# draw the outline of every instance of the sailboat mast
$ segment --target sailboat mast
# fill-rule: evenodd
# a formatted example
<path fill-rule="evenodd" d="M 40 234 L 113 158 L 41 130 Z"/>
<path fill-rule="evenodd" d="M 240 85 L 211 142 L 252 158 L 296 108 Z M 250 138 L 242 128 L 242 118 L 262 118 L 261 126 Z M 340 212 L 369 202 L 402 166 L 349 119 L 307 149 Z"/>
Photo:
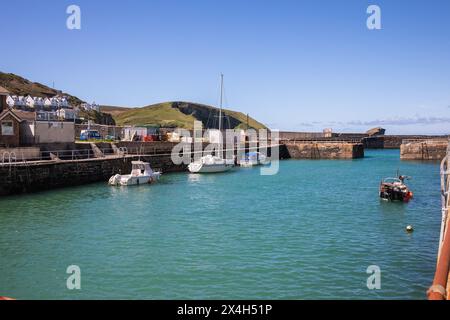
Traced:
<path fill-rule="evenodd" d="M 219 132 L 221 131 L 222 117 L 222 110 L 223 94 L 223 74 L 221 74 L 221 78 L 220 101 L 219 118 Z"/>
<path fill-rule="evenodd" d="M 223 74 L 221 74 L 221 78 L 220 95 L 220 99 L 219 118 L 219 144 L 218 149 L 219 157 L 221 158 L 223 157 L 222 144 L 222 136 L 221 132 L 222 126 L 222 112 L 223 94 Z"/>

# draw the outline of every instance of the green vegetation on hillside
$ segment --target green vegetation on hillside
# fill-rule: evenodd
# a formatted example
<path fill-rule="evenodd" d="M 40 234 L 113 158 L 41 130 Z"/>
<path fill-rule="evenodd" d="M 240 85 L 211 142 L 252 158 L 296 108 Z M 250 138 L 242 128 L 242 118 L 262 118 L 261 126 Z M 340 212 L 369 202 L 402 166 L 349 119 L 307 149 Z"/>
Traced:
<path fill-rule="evenodd" d="M 148 125 L 166 127 L 177 127 L 189 129 L 193 127 L 193 123 L 196 119 L 192 116 L 186 115 L 179 111 L 178 109 L 172 108 L 171 103 L 162 103 L 156 105 L 132 109 L 119 114 L 120 115 L 115 116 L 116 123 L 120 125 Z"/>
<path fill-rule="evenodd" d="M 188 129 L 193 129 L 194 121 L 197 120 L 202 122 L 204 128 L 218 128 L 219 109 L 215 107 L 202 104 L 178 101 L 155 104 L 140 108 L 130 108 L 111 106 L 101 106 L 100 112 L 80 110 L 80 116 L 86 120 L 92 120 L 98 124 L 119 125 L 144 125 L 164 127 L 178 127 Z M 57 90 L 36 82 L 32 82 L 24 78 L 14 74 L 0 72 L 0 85 L 9 91 L 12 95 L 46 97 L 51 97 L 60 94 L 67 96 L 70 104 L 75 107 L 85 102 L 75 96 Z M 247 117 L 244 113 L 223 109 L 222 128 L 226 129 L 229 128 L 247 128 Z M 248 121 L 248 127 L 256 129 L 266 128 L 265 126 L 249 116 Z"/>
<path fill-rule="evenodd" d="M 79 113 L 79 117 L 84 119 L 84 121 L 90 120 L 97 124 L 106 125 L 115 125 L 116 123 L 112 115 L 106 113 L 98 112 L 94 110 L 87 111 L 85 110 L 80 110 Z"/>
<path fill-rule="evenodd" d="M 188 129 L 193 129 L 194 120 L 202 121 L 204 128 L 218 128 L 218 117 L 219 109 L 214 107 L 195 103 L 183 102 L 165 102 L 141 108 L 128 108 L 121 112 L 115 107 L 108 107 L 100 109 L 104 112 L 110 112 L 113 116 L 117 124 L 122 125 L 147 125 L 165 127 L 178 127 Z M 247 128 L 247 117 L 244 113 L 223 109 L 223 128 Z M 267 128 L 249 116 L 248 121 L 249 127 L 256 129 Z"/>

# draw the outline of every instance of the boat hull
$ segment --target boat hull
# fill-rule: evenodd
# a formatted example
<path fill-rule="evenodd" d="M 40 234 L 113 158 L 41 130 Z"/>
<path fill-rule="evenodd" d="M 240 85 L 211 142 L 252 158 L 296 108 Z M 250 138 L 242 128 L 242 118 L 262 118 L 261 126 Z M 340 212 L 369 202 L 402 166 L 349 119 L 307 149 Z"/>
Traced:
<path fill-rule="evenodd" d="M 413 197 L 413 193 L 405 186 L 404 185 L 400 186 L 393 186 L 390 184 L 386 184 L 382 183 L 380 186 L 379 195 L 382 200 L 393 201 L 409 202 Z"/>
<path fill-rule="evenodd" d="M 192 173 L 216 173 L 229 171 L 233 166 L 234 165 L 228 164 L 197 164 L 193 163 L 188 166 L 189 171 Z"/>
<path fill-rule="evenodd" d="M 125 175 L 116 175 L 110 178 L 109 183 L 110 185 L 123 186 L 128 186 L 146 184 L 152 183 L 158 181 L 160 176 L 160 173 L 156 172 L 154 174 L 150 175 L 137 176 Z"/>

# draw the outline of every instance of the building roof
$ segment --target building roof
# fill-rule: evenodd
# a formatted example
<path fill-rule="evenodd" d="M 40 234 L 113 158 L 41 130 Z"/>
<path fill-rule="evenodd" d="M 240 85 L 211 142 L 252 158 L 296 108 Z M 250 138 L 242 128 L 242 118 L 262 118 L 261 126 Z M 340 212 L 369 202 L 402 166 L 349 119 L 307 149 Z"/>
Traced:
<path fill-rule="evenodd" d="M 36 113 L 34 112 L 18 110 L 14 110 L 14 114 L 19 117 L 23 122 L 23 120 L 30 121 L 35 121 L 36 119 Z"/>
<path fill-rule="evenodd" d="M 30 112 L 18 110 L 6 109 L 4 111 L 0 113 L 0 120 L 2 120 L 7 114 L 11 114 L 18 122 L 27 121 L 35 121 L 36 117 L 36 113 L 34 112 Z"/>
<path fill-rule="evenodd" d="M 0 95 L 8 95 L 10 94 L 9 91 L 4 88 L 5 87 L 0 86 Z"/>
<path fill-rule="evenodd" d="M 20 122 L 23 120 L 17 116 L 11 109 L 5 109 L 4 111 L 0 113 L 0 120 L 4 119 L 7 115 L 11 115 L 14 118 L 19 122 Z"/>

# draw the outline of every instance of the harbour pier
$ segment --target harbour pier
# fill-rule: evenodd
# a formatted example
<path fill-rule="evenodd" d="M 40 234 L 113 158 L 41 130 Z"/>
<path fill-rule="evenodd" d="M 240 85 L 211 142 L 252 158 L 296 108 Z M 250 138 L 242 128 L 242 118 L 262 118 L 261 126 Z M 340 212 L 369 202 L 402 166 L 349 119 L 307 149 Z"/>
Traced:
<path fill-rule="evenodd" d="M 441 161 L 446 156 L 447 152 L 447 147 L 449 142 L 449 138 L 441 138 L 439 139 L 407 139 L 403 140 L 400 149 L 400 158 L 403 160 L 428 160 Z"/>
<path fill-rule="evenodd" d="M 47 190 L 64 187 L 75 186 L 98 182 L 107 182 L 112 175 L 119 173 L 125 174 L 131 171 L 132 161 L 141 160 L 150 163 L 153 169 L 166 173 L 187 171 L 187 164 L 174 164 L 171 157 L 173 148 L 177 143 L 172 142 L 120 142 L 116 143 L 75 143 L 76 149 L 68 150 L 48 150 L 40 151 L 39 156 L 32 158 L 25 159 L 6 157 L 0 164 L 0 196 L 17 194 Z M 268 156 L 270 155 L 272 146 L 267 147 Z M 207 145 L 207 144 L 203 144 L 203 151 Z M 189 156 L 193 157 L 194 151 Z"/>
<path fill-rule="evenodd" d="M 283 153 L 279 154 L 286 154 L 285 158 L 302 159 L 349 159 L 364 158 L 364 146 L 361 142 L 354 140 L 341 141 L 337 140 L 295 140 L 293 141 L 286 141 L 282 142 L 283 148 L 285 149 Z"/>

